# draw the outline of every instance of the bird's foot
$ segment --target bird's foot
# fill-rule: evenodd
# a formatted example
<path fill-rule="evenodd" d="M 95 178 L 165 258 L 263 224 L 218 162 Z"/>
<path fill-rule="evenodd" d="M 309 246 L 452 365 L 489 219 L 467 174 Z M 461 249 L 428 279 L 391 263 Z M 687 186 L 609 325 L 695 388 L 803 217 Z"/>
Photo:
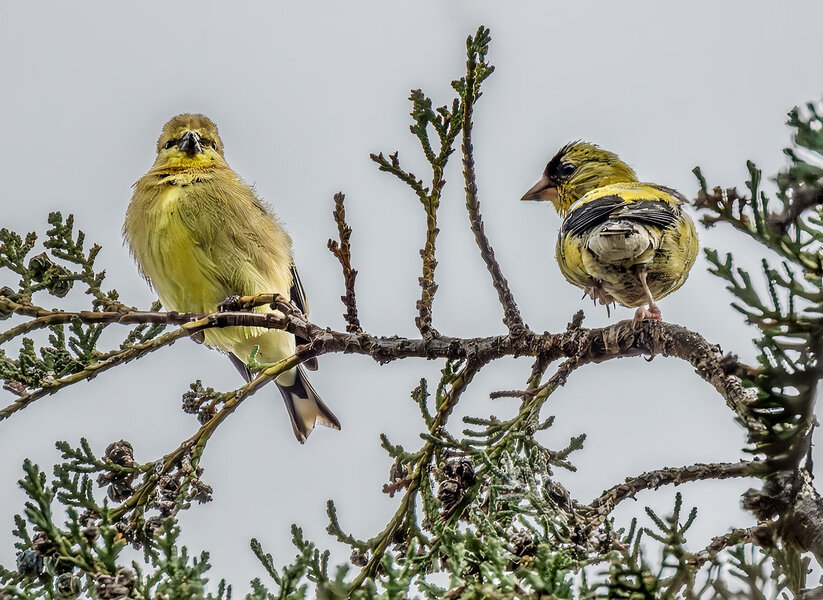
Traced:
<path fill-rule="evenodd" d="M 614 298 L 608 293 L 604 289 L 598 282 L 593 285 L 584 288 L 584 292 L 597 303 L 607 306 L 616 302 Z"/>
<path fill-rule="evenodd" d="M 648 308 L 644 306 L 639 307 L 636 312 L 633 321 L 634 325 L 644 320 L 652 320 L 661 321 L 662 317 L 661 313 L 657 305 L 651 304 Z"/>
<path fill-rule="evenodd" d="M 233 295 L 228 297 L 217 305 L 217 312 L 234 312 L 239 311 L 243 309 L 243 305 L 240 301 L 241 297 L 237 295 Z"/>
<path fill-rule="evenodd" d="M 594 285 L 584 288 L 585 295 L 587 295 L 594 301 L 595 305 L 600 304 L 605 306 L 607 310 L 607 315 L 610 316 L 610 306 L 616 304 L 616 300 L 608 293 L 604 289 L 600 284 L 600 282 L 596 282 Z"/>

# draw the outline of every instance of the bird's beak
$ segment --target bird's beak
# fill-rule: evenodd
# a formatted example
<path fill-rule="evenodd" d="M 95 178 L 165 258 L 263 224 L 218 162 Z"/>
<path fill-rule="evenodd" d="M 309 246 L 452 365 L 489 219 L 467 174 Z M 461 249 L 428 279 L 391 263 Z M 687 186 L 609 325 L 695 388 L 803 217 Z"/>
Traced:
<path fill-rule="evenodd" d="M 200 143 L 200 135 L 193 131 L 187 131 L 180 140 L 179 149 L 191 157 L 202 152 L 202 147 Z"/>
<path fill-rule="evenodd" d="M 558 193 L 556 185 L 545 176 L 526 192 L 521 199 L 523 201 L 549 201 L 556 202 L 558 199 Z"/>

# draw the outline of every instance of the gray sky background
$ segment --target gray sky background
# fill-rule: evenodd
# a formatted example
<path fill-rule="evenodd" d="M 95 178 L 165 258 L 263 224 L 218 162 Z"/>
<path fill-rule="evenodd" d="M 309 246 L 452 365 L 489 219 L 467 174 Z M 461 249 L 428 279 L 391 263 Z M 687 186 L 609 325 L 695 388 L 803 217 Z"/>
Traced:
<path fill-rule="evenodd" d="M 694 195 L 698 186 L 690 170 L 699 163 L 711 185 L 744 186 L 746 159 L 753 159 L 769 177 L 786 163 L 780 150 L 790 142 L 784 113 L 821 95 L 819 33 L 823 4 L 808 2 L 467 2 L 253 2 L 31 3 L 0 2 L 1 227 L 44 233 L 49 210 L 75 214 L 78 226 L 104 248 L 97 261 L 125 302 L 146 308 L 154 298 L 122 244 L 120 230 L 133 183 L 149 168 L 162 123 L 179 112 L 204 112 L 219 124 L 229 164 L 270 203 L 289 229 L 316 323 L 342 330 L 342 276 L 325 240 L 336 235 L 331 213 L 333 192 L 346 192 L 361 321 L 370 333 L 417 336 L 413 322 L 424 230 L 423 209 L 410 191 L 370 162 L 369 152 L 400 150 L 401 163 L 423 177 L 425 164 L 408 129 L 408 90 L 421 87 L 438 105 L 452 101 L 450 82 L 464 72 L 465 39 L 482 23 L 492 29 L 491 63 L 497 67 L 476 110 L 475 149 L 485 227 L 527 322 L 535 331 L 561 331 L 577 308 L 584 307 L 588 327 L 631 317 L 631 310 L 593 308 L 560 274 L 553 256 L 559 219 L 550 207 L 518 202 L 557 149 L 571 139 L 588 139 L 620 154 L 644 178 Z M 288 529 L 293 521 L 342 560 L 349 552 L 326 535 L 325 501 L 335 498 L 343 526 L 365 539 L 380 531 L 398 503 L 379 492 L 390 464 L 377 439 L 380 432 L 413 449 L 422 425 L 408 394 L 422 375 L 435 380 L 441 363 L 408 360 L 381 368 L 362 356 L 323 356 L 312 382 L 343 423 L 343 431 L 317 430 L 302 448 L 294 439 L 277 391 L 258 392 L 221 427 L 204 454 L 205 481 L 215 487 L 214 501 L 182 515 L 183 539 L 193 551 L 211 551 L 214 581 L 224 576 L 241 592 L 261 571 L 247 546 L 256 535 L 280 565 L 292 558 Z M 646 470 L 697 462 L 738 460 L 746 439 L 719 396 L 680 360 L 621 360 L 580 369 L 543 409 L 558 418 L 543 440 L 557 449 L 581 431 L 590 435 L 585 449 L 571 457 L 579 472 L 555 474 L 581 501 L 589 501 L 607 487 Z M 196 420 L 180 411 L 180 397 L 195 378 L 222 391 L 236 388 L 241 379 L 223 356 L 188 341 L 38 402 L 0 427 L 0 563 L 13 564 L 12 513 L 22 511 L 23 495 L 14 485 L 27 455 L 49 471 L 58 457 L 53 441 L 88 437 L 99 454 L 111 440 L 131 440 L 140 462 L 158 458 L 196 430 Z M 434 326 L 446 335 L 475 336 L 502 333 L 501 311 L 466 221 L 459 158 L 454 155 L 441 208 Z M 745 358 L 752 358 L 751 331 L 728 305 L 729 298 L 701 258 L 684 288 L 660 303 L 665 320 L 686 325 Z M 754 520 L 739 508 L 739 496 L 752 482 L 728 481 L 683 487 L 687 505 L 704 507 L 688 541 L 696 550 L 731 526 L 750 526 Z M 489 391 L 522 387 L 531 362 L 522 358 L 485 367 L 455 415 L 511 415 L 515 401 L 487 399 Z M 736 252 L 742 263 L 757 268 L 759 249 L 720 229 L 700 232 L 704 245 Z M 646 505 L 669 510 L 675 489 L 643 494 L 616 513 L 624 524 Z"/>

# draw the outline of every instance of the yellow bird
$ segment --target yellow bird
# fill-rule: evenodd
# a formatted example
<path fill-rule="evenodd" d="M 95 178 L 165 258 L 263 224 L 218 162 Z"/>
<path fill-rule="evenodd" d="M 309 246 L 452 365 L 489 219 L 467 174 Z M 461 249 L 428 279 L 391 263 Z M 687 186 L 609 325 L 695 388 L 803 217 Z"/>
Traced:
<path fill-rule="evenodd" d="M 698 239 L 693 220 L 682 210 L 683 196 L 673 189 L 639 181 L 634 171 L 615 154 L 586 142 L 573 142 L 563 147 L 548 163 L 541 179 L 523 196 L 521 200 L 551 201 L 563 220 L 556 248 L 556 255 L 561 271 L 569 282 L 581 288 L 593 299 L 607 306 L 615 302 L 627 307 L 638 307 L 634 321 L 646 319 L 661 320 L 661 314 L 656 302 L 683 285 L 695 261 L 698 249 Z"/>
<path fill-rule="evenodd" d="M 157 157 L 151 169 L 136 182 L 123 229 L 124 236 L 144 276 L 153 286 L 166 310 L 182 312 L 213 313 L 228 296 L 278 293 L 289 298 L 306 314 L 308 309 L 303 289 L 293 261 L 291 239 L 277 219 L 225 161 L 222 142 L 215 124 L 205 116 L 197 114 L 180 114 L 166 123 L 157 143 Z M 259 347 L 258 361 L 272 363 L 295 354 L 296 337 L 286 331 L 244 327 L 206 329 L 205 343 L 226 353 L 247 381 L 253 377 L 246 363 L 254 347 Z M 308 380 L 301 365 L 280 375 L 275 381 L 284 399 L 296 437 L 302 444 L 317 423 L 340 430 L 339 421 L 322 401 Z M 316 359 L 303 363 L 311 370 L 317 369 Z M 273 312 L 270 307 L 259 307 L 259 312 Z"/>

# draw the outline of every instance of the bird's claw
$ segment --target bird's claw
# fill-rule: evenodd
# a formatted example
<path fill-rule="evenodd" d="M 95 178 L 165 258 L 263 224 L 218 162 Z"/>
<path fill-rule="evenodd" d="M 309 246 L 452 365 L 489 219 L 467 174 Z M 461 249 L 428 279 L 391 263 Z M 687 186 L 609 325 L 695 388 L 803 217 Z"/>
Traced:
<path fill-rule="evenodd" d="M 662 315 L 657 305 L 652 304 L 648 308 L 644 306 L 639 307 L 636 312 L 633 321 L 636 324 L 644 320 L 649 320 L 662 321 Z"/>
<path fill-rule="evenodd" d="M 217 305 L 217 312 L 233 312 L 237 311 L 242 310 L 243 306 L 240 301 L 241 297 L 237 295 L 233 295 L 228 297 Z"/>
<path fill-rule="evenodd" d="M 591 286 L 584 288 L 585 293 L 596 302 L 607 306 L 616 302 L 614 298 L 608 293 L 604 289 L 599 282 Z"/>
<path fill-rule="evenodd" d="M 585 295 L 587 295 L 594 301 L 595 305 L 600 304 L 605 306 L 607 310 L 607 315 L 610 316 L 610 306 L 616 304 L 616 299 L 606 292 L 599 282 L 597 282 L 591 286 L 584 288 Z"/>

